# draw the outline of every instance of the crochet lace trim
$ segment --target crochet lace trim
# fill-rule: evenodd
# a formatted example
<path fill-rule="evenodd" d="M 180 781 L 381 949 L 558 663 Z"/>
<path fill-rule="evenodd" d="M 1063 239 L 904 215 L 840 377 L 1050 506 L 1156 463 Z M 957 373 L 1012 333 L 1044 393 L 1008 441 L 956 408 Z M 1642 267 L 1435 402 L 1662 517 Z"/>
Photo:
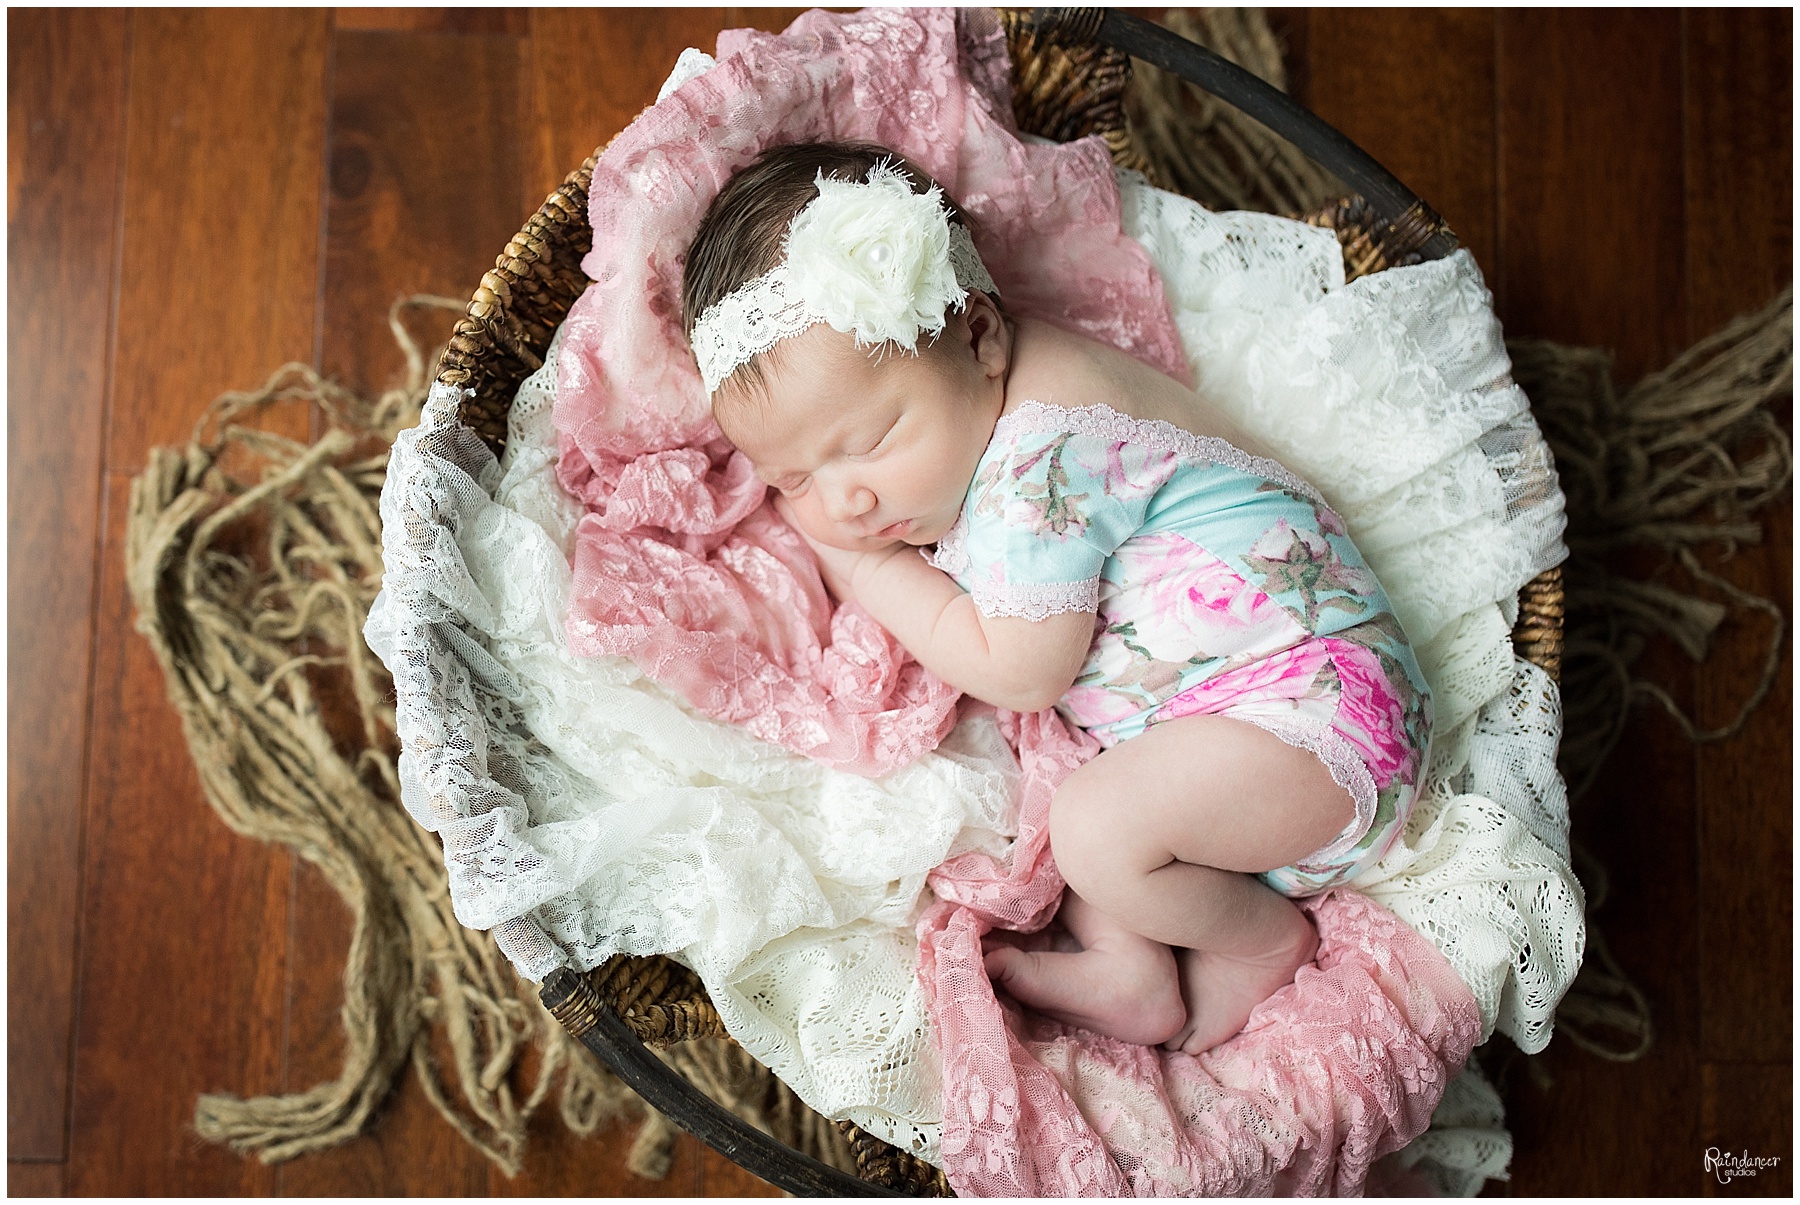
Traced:
<path fill-rule="evenodd" d="M 1098 607 L 1100 578 L 1096 577 L 1086 582 L 1062 583 L 997 583 L 978 585 L 970 591 L 978 612 L 987 617 L 1017 617 L 1039 622 L 1053 615 L 1071 612 L 1095 612 Z"/>
<path fill-rule="evenodd" d="M 784 264 L 715 304 L 695 326 L 689 337 L 701 375 L 709 394 L 739 366 L 786 339 L 803 333 L 820 320 L 800 299 L 789 295 Z"/>

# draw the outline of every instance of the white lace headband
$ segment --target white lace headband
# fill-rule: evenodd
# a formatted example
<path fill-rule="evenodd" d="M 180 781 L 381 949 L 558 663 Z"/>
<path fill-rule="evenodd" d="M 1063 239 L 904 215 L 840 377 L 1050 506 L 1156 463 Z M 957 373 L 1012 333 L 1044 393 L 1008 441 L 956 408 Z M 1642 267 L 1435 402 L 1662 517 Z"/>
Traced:
<path fill-rule="evenodd" d="M 920 333 L 941 334 L 949 311 L 963 309 L 969 289 L 996 291 L 965 227 L 951 221 L 938 187 L 916 194 L 908 177 L 884 161 L 871 169 L 866 183 L 817 177 L 818 196 L 791 222 L 781 264 L 704 310 L 689 337 L 709 395 L 742 363 L 822 321 L 842 333 L 853 333 L 860 348 L 892 342 L 915 352 Z"/>

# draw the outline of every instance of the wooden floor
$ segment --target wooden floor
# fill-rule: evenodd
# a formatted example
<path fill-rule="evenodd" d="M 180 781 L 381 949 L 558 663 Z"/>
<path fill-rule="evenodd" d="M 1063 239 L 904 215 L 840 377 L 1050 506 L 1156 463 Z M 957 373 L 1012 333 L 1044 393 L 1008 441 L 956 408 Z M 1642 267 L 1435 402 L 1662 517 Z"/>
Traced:
<path fill-rule="evenodd" d="M 130 480 L 153 445 L 183 442 L 204 402 L 289 360 L 309 361 L 364 391 L 386 385 L 401 364 L 381 320 L 392 297 L 417 290 L 465 296 L 520 222 L 567 171 L 648 103 L 678 51 L 729 24 L 784 25 L 779 10 L 9 11 L 9 1191 L 44 1195 L 751 1194 L 767 1188 L 685 1139 L 668 1180 L 646 1182 L 623 1171 L 626 1133 L 578 1142 L 548 1123 L 536 1134 L 525 1174 L 509 1183 L 449 1131 L 409 1077 L 367 1138 L 273 1168 L 200 1143 L 191 1126 L 198 1093 L 301 1091 L 335 1071 L 347 916 L 325 883 L 296 857 L 233 837 L 208 808 L 123 588 L 121 536 Z M 1486 270 L 1509 333 L 1610 347 L 1627 383 L 1778 290 L 1791 278 L 1791 14 L 1787 11 L 1280 11 L 1299 95 L 1441 209 Z M 1614 1066 L 1557 1041 L 1541 1062 L 1549 1085 L 1510 1084 L 1514 1194 L 1767 1193 L 1791 1190 L 1791 685 L 1785 674 L 1775 696 L 1740 737 L 1696 750 L 1659 714 L 1638 717 L 1602 787 L 1577 808 L 1575 832 L 1614 872 L 1601 921 L 1618 958 L 1650 996 L 1659 1037 L 1648 1059 Z M 1703 671 L 1663 648 L 1650 661 L 1704 724 L 1728 717 L 1753 675 L 1762 628 L 1733 621 Z M 1768 543 L 1739 555 L 1728 574 L 1789 601 L 1791 526 L 1784 504 Z M 1781 1158 L 1776 1169 L 1723 1189 L 1701 1171 L 1706 1147 Z"/>

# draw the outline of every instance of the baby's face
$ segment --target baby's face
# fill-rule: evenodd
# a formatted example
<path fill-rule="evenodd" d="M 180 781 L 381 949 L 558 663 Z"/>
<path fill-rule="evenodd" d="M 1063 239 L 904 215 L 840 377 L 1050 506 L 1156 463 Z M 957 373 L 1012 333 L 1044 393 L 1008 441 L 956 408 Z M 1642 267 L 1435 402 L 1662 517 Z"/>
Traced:
<path fill-rule="evenodd" d="M 783 492 L 804 532 L 824 544 L 850 550 L 872 550 L 900 541 L 918 546 L 935 542 L 953 525 L 1002 407 L 1005 371 L 990 372 L 965 317 L 953 314 L 938 344 L 916 355 L 890 352 L 878 361 L 851 337 L 822 324 L 785 342 L 763 362 L 762 386 L 717 401 L 714 411 L 727 435 L 755 464 L 760 477 Z"/>

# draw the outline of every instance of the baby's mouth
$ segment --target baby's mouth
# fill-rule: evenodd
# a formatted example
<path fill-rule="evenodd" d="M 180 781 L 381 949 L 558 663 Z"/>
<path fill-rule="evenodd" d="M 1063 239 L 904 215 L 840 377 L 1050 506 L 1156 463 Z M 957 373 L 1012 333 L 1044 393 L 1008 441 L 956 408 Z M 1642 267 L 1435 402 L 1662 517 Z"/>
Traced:
<path fill-rule="evenodd" d="M 906 519 L 892 524 L 874 533 L 875 538 L 886 540 L 900 540 L 912 526 L 914 520 Z"/>

